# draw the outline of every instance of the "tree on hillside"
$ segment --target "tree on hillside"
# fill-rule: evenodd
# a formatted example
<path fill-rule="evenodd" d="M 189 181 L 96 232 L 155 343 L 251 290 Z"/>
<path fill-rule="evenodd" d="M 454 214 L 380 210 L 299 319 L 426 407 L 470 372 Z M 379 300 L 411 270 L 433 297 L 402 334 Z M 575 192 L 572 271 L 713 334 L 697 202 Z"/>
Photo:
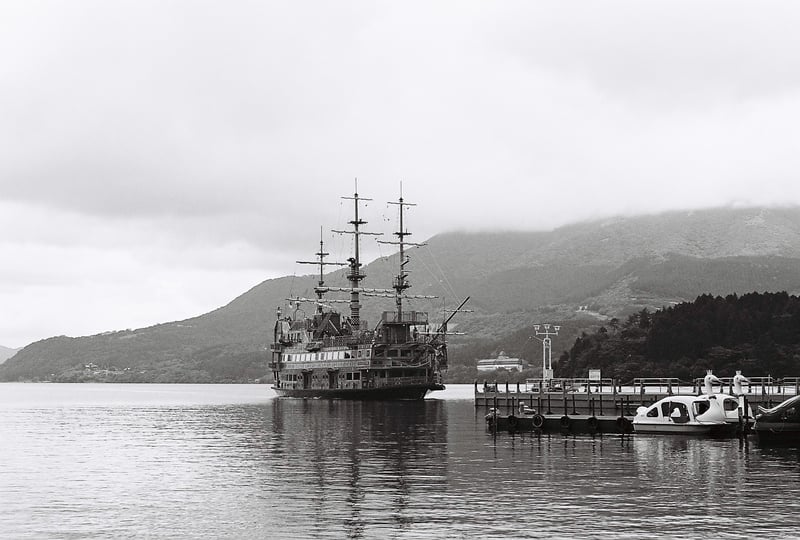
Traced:
<path fill-rule="evenodd" d="M 701 295 L 693 302 L 682 303 L 651 313 L 644 309 L 630 316 L 619 332 L 608 332 L 603 328 L 591 334 L 584 333 L 577 339 L 568 353 L 562 355 L 556 368 L 557 377 L 584 377 L 590 368 L 602 369 L 604 377 L 613 377 L 626 380 L 636 377 L 676 377 L 687 379 L 701 376 L 707 368 L 722 374 L 733 374 L 738 368 L 750 376 L 770 375 L 778 377 L 800 375 L 800 298 L 783 293 L 749 293 L 741 296 L 731 295 L 726 297 Z"/>

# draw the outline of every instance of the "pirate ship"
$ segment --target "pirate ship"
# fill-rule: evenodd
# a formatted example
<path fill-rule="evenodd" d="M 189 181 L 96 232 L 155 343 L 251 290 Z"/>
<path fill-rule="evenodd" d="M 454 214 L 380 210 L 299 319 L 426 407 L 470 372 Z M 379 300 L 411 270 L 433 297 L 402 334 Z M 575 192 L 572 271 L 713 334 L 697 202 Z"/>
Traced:
<path fill-rule="evenodd" d="M 360 243 L 362 235 L 374 235 L 361 229 L 367 222 L 359 217 L 359 203 L 372 199 L 360 198 L 356 190 L 354 197 L 342 197 L 354 203 L 354 219 L 349 222 L 353 229 L 333 232 L 353 235 L 354 254 L 345 264 L 327 261 L 322 239 L 316 261 L 297 261 L 302 264 L 314 264 L 319 266 L 319 279 L 315 291 L 316 299 L 294 297 L 290 299 L 294 312 L 284 317 L 279 310 L 275 326 L 269 366 L 274 378 L 274 389 L 279 396 L 291 397 L 378 400 L 401 399 L 422 399 L 429 391 L 444 390 L 443 377 L 447 369 L 447 346 L 446 341 L 448 324 L 467 302 L 467 297 L 457 309 L 445 313 L 440 324 L 432 326 L 427 313 L 406 308 L 406 300 L 435 297 L 423 295 L 409 295 L 406 247 L 423 245 L 405 241 L 409 233 L 404 228 L 403 217 L 405 208 L 414 205 L 403 200 L 389 203 L 399 208 L 399 229 L 394 234 L 398 240 L 382 242 L 399 246 L 399 269 L 391 287 L 386 289 L 362 288 L 361 283 L 365 277 L 360 259 Z M 384 311 L 376 325 L 371 327 L 360 315 L 362 295 L 394 298 L 394 311 Z M 324 281 L 324 270 L 327 265 L 347 265 L 349 287 L 328 287 Z M 316 304 L 313 316 L 307 318 L 299 307 L 304 301 Z M 349 303 L 349 315 L 338 312 L 331 305 L 338 302 Z M 349 299 L 340 300 L 325 298 L 330 293 L 349 293 Z"/>

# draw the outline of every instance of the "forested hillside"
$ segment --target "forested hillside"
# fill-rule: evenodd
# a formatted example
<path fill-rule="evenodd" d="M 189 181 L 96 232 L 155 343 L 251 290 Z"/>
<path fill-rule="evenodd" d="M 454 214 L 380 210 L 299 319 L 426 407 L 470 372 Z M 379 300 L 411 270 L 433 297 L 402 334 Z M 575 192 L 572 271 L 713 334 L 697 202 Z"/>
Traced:
<path fill-rule="evenodd" d="M 560 357 L 555 375 L 565 377 L 585 377 L 590 369 L 602 369 L 602 375 L 627 381 L 637 377 L 676 377 L 687 380 L 703 376 L 708 368 L 720 376 L 732 376 L 737 369 L 749 376 L 800 376 L 800 298 L 784 293 L 749 293 L 751 294 L 722 296 L 701 295 L 693 302 L 683 303 L 651 313 L 647 309 L 631 315 L 623 322 L 613 319 L 596 331 L 579 337 L 569 351 Z"/>

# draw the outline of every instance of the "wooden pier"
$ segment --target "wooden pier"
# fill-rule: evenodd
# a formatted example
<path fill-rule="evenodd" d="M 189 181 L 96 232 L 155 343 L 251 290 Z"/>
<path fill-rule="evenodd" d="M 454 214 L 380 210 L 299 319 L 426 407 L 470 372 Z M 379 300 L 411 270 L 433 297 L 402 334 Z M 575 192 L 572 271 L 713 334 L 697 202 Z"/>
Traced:
<path fill-rule="evenodd" d="M 678 379 L 658 378 L 643 378 L 624 385 L 612 379 L 607 379 L 591 381 L 587 379 L 555 379 L 548 381 L 528 381 L 524 383 L 474 383 L 474 403 L 476 408 L 493 409 L 506 415 L 515 413 L 521 406 L 548 417 L 555 415 L 573 417 L 583 415 L 587 417 L 634 417 L 639 406 L 648 406 L 665 397 L 675 395 L 699 395 L 702 391 L 702 378 L 687 383 Z M 754 377 L 743 388 L 743 395 L 755 414 L 758 406 L 770 408 L 800 393 L 800 377 L 778 379 L 767 377 Z M 715 392 L 733 394 L 732 380 L 721 378 L 723 384 L 716 387 Z"/>

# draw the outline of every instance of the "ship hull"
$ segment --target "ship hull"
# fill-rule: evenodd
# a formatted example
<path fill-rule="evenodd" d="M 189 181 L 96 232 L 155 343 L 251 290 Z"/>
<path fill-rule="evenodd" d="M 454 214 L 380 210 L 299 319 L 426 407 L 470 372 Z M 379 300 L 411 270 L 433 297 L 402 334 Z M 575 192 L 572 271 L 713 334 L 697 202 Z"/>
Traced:
<path fill-rule="evenodd" d="M 279 397 L 304 398 L 356 400 L 374 401 L 381 400 L 422 400 L 430 390 L 444 390 L 444 385 L 407 385 L 409 386 L 357 389 L 307 389 L 273 388 Z"/>

